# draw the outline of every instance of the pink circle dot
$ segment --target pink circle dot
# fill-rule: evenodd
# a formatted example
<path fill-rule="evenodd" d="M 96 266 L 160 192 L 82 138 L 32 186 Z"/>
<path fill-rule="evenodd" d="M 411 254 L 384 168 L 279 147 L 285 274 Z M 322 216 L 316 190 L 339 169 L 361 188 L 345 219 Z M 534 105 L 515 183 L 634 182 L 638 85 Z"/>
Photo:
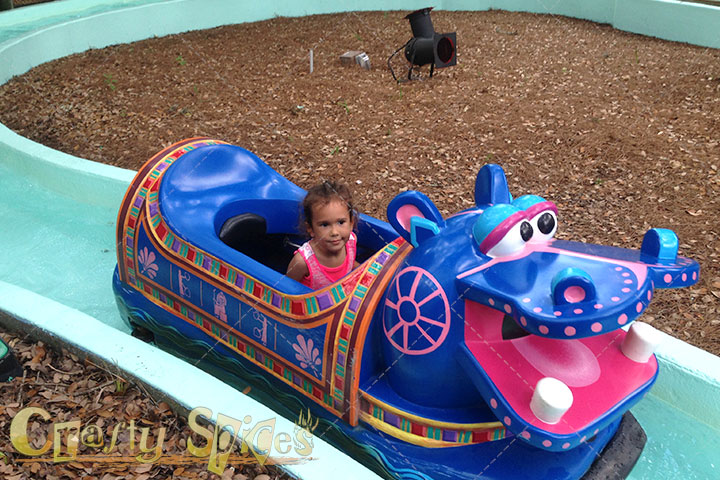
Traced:
<path fill-rule="evenodd" d="M 626 287 L 621 290 L 624 293 L 628 293 L 632 290 L 630 288 Z"/>
<path fill-rule="evenodd" d="M 631 284 L 634 282 L 630 279 L 627 279 L 623 281 L 625 282 L 623 283 L 627 284 Z"/>
<path fill-rule="evenodd" d="M 585 436 L 583 436 L 580 440 L 581 443 L 584 443 L 586 441 L 587 437 Z"/>
<path fill-rule="evenodd" d="M 623 325 L 628 322 L 628 318 L 626 314 L 621 314 L 618 318 L 618 324 Z"/>
<path fill-rule="evenodd" d="M 531 437 L 530 433 L 526 431 L 524 431 L 520 434 L 523 438 L 528 439 L 532 438 Z"/>
<path fill-rule="evenodd" d="M 649 290 L 647 294 L 647 298 L 649 302 L 652 298 L 653 293 L 652 290 Z"/>
<path fill-rule="evenodd" d="M 505 416 L 503 420 L 506 425 L 510 426 L 512 422 L 511 423 L 511 419 L 507 416 Z"/>
<path fill-rule="evenodd" d="M 550 447 L 552 444 L 552 442 L 548 440 L 544 440 L 542 443 L 542 445 L 546 447 Z"/>
<path fill-rule="evenodd" d="M 697 280 L 697 272 L 693 272 L 692 274 L 692 278 L 693 280 Z"/>
<path fill-rule="evenodd" d="M 621 299 L 619 297 L 615 296 L 610 298 L 613 302 L 617 302 Z"/>
<path fill-rule="evenodd" d="M 594 307 L 595 309 L 599 310 L 603 308 L 604 306 L 601 304 L 595 304 Z"/>
<path fill-rule="evenodd" d="M 504 311 L 505 309 L 506 313 L 511 313 L 512 311 L 511 305 L 507 304 L 504 306 Z"/>
<path fill-rule="evenodd" d="M 683 282 L 687 280 L 687 274 L 685 273 L 683 273 L 681 277 Z"/>
<path fill-rule="evenodd" d="M 523 315 L 520 319 L 520 322 L 522 326 L 527 326 L 527 321 L 525 317 Z"/>
<path fill-rule="evenodd" d="M 526 297 L 522 299 L 522 302 L 524 303 L 528 303 L 532 300 L 528 297 Z"/>
<path fill-rule="evenodd" d="M 541 333 L 545 335 L 549 333 L 549 330 L 547 326 L 543 325 L 542 324 L 539 328 L 540 333 Z"/>
<path fill-rule="evenodd" d="M 669 274 L 665 274 L 663 278 L 663 279 L 667 284 L 671 283 L 672 279 L 672 276 Z"/>
<path fill-rule="evenodd" d="M 591 325 L 591 330 L 596 333 L 600 332 L 602 329 L 602 324 L 598 322 L 596 322 Z"/>
<path fill-rule="evenodd" d="M 638 302 L 636 306 L 636 310 L 639 314 L 642 311 L 643 307 L 643 306 L 642 302 Z"/>
<path fill-rule="evenodd" d="M 622 267 L 618 266 L 614 268 L 616 269 L 615 270 L 617 271 L 621 271 L 622 269 Z"/>
<path fill-rule="evenodd" d="M 573 336 L 576 334 L 576 330 L 574 327 L 570 326 L 569 326 L 565 328 L 564 332 L 566 336 Z"/>
<path fill-rule="evenodd" d="M 495 303 L 494 299 L 490 298 L 488 301 L 488 303 L 492 306 L 496 305 L 495 304 Z"/>
<path fill-rule="evenodd" d="M 558 317 L 562 315 L 562 312 L 558 311 L 556 311 L 552 313 L 554 314 L 554 315 Z"/>
<path fill-rule="evenodd" d="M 582 314 L 583 312 L 583 310 L 579 308 L 575 309 L 572 311 L 576 314 Z"/>
<path fill-rule="evenodd" d="M 568 449 L 569 448 L 571 444 L 568 442 L 567 442 L 562 445 L 563 450 L 564 449 Z"/>
<path fill-rule="evenodd" d="M 630 273 L 629 272 L 626 272 L 622 273 L 622 276 L 625 277 L 629 277 L 630 275 Z"/>
<path fill-rule="evenodd" d="M 497 400 L 491 397 L 490 404 L 493 409 L 496 409 L 498 405 Z"/>
<path fill-rule="evenodd" d="M 597 435 L 599 433 L 599 429 L 596 429 L 593 433 L 593 435 Z"/>
<path fill-rule="evenodd" d="M 537 313 L 538 313 L 542 312 L 542 308 L 540 307 L 536 307 L 532 310 Z"/>
<path fill-rule="evenodd" d="M 566 289 L 563 293 L 565 300 L 570 303 L 576 303 L 581 302 L 585 299 L 586 295 L 585 291 L 582 287 L 576 286 L 571 286 Z"/>

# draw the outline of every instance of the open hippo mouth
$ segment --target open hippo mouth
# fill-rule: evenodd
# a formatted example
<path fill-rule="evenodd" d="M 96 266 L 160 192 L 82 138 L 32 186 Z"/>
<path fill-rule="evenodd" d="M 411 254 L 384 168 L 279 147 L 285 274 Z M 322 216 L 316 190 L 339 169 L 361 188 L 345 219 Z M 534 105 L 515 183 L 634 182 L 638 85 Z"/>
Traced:
<path fill-rule="evenodd" d="M 473 381 L 498 418 L 515 434 L 540 448 L 562 450 L 574 447 L 591 437 L 627 410 L 644 395 L 656 378 L 658 366 L 654 355 L 644 363 L 635 362 L 624 355 L 620 349 L 627 333 L 621 329 L 596 336 L 564 340 L 550 338 L 529 334 L 504 340 L 502 324 L 506 324 L 505 335 L 519 333 L 519 329 L 508 328 L 509 322 L 513 322 L 507 314 L 466 299 L 465 306 L 465 341 L 461 360 Z M 562 382 L 572 394 L 572 403 L 557 423 L 550 423 L 538 417 L 531 407 L 536 387 L 541 380 L 548 377 Z"/>
<path fill-rule="evenodd" d="M 658 365 L 654 355 L 631 359 L 623 345 L 629 335 L 621 327 L 633 321 L 649 305 L 655 285 L 667 286 L 694 281 L 697 277 L 697 263 L 681 258 L 671 264 L 650 264 L 628 256 L 625 249 L 602 247 L 592 255 L 584 245 L 582 252 L 576 243 L 556 241 L 526 250 L 521 255 L 493 260 L 457 276 L 458 291 L 464 299 L 464 344 L 460 349 L 459 360 L 489 406 L 510 431 L 539 448 L 560 451 L 572 448 L 586 441 L 624 413 L 648 391 L 657 376 Z"/>

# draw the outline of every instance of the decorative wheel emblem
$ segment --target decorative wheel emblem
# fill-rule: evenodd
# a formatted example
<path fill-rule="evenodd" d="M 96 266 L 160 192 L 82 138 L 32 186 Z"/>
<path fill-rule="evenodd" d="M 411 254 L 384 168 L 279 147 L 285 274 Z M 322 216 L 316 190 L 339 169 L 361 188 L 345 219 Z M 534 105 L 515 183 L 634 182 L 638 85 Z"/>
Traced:
<path fill-rule="evenodd" d="M 448 333 L 450 325 L 450 309 L 447 296 L 437 280 L 425 270 L 417 267 L 408 267 L 400 272 L 394 280 L 385 303 L 383 322 L 384 332 L 391 345 L 402 353 L 412 355 L 422 355 L 432 352 L 442 344 Z"/>

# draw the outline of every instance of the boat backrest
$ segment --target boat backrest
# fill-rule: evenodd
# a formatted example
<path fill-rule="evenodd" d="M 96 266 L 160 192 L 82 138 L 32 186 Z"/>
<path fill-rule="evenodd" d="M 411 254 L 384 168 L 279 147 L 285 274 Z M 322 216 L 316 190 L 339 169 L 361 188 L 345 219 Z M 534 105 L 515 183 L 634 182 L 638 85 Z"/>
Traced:
<path fill-rule="evenodd" d="M 223 243 L 280 273 L 285 272 L 296 248 L 296 243 L 302 241 L 290 232 L 272 233 L 267 233 L 267 221 L 263 216 L 253 213 L 243 213 L 226 219 L 218 234 Z"/>
<path fill-rule="evenodd" d="M 229 246 L 241 252 L 253 249 L 262 242 L 267 232 L 267 223 L 264 217 L 251 213 L 245 213 L 230 218 L 224 223 L 219 232 L 219 236 L 222 241 Z"/>

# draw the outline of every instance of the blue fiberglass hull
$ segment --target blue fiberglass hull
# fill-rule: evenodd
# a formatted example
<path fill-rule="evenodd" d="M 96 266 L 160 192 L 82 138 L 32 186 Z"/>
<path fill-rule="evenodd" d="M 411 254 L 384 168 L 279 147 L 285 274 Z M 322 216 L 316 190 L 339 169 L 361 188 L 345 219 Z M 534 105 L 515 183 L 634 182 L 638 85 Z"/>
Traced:
<path fill-rule="evenodd" d="M 239 389 L 251 384 L 249 395 L 269 406 L 290 420 L 296 421 L 300 412 L 309 409 L 320 421 L 312 433 L 322 438 L 360 461 L 384 478 L 408 480 L 451 480 L 480 478 L 497 479 L 548 479 L 559 480 L 580 478 L 596 460 L 616 431 L 621 419 L 616 420 L 585 445 L 567 452 L 556 453 L 539 450 L 513 437 L 477 445 L 442 449 L 429 449 L 402 442 L 367 425 L 352 427 L 327 414 L 325 410 L 306 400 L 285 384 L 266 375 L 244 356 L 217 343 L 213 337 L 190 325 L 149 301 L 135 290 L 129 289 L 120 282 L 116 271 L 113 277 L 113 286 L 122 315 L 133 328 L 141 327 L 151 332 L 157 345 L 218 377 Z"/>
<path fill-rule="evenodd" d="M 159 152 L 137 173 L 119 209 L 117 232 L 118 266 L 113 283 L 120 311 L 136 332 L 146 332 L 156 343 L 237 386 L 252 383 L 251 394 L 291 420 L 308 410 L 320 421 L 314 432 L 389 478 L 464 479 L 477 478 L 600 478 L 608 472 L 621 477 L 628 473 L 641 451 L 645 440 L 623 420 L 625 413 L 648 392 L 658 375 L 657 359 L 646 349 L 652 336 L 633 326 L 627 334 L 621 327 L 636 320 L 652 300 L 655 289 L 685 287 L 698 281 L 698 263 L 677 254 L 678 239 L 670 230 L 652 229 L 645 236 L 641 251 L 555 240 L 557 209 L 553 203 L 531 194 L 511 199 L 503 171 L 496 165 L 483 166 L 476 179 L 475 207 L 443 219 L 433 202 L 419 192 L 402 192 L 388 206 L 388 223 L 359 214 L 357 225 L 359 267 L 328 287 L 314 291 L 283 275 L 302 235 L 297 216 L 305 192 L 246 150 L 211 139 L 188 139 Z M 546 402 L 559 392 L 564 400 L 560 408 Z M 548 379 L 555 384 L 549 395 L 538 387 Z"/>

